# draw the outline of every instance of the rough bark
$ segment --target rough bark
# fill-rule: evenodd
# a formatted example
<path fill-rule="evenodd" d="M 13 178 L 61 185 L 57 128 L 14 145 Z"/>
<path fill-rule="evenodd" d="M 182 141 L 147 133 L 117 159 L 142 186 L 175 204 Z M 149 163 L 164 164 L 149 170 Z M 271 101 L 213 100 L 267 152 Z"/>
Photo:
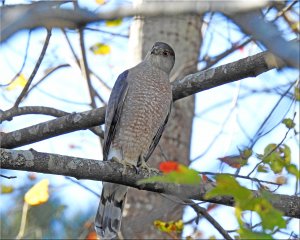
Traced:
<path fill-rule="evenodd" d="M 190 16 L 179 15 L 175 17 L 137 18 L 132 25 L 130 36 L 130 46 L 132 55 L 134 58 L 132 62 L 133 65 L 142 60 L 155 41 L 161 41 L 166 42 L 174 48 L 176 56 L 176 60 L 174 68 L 171 74 L 171 80 L 180 79 L 187 75 L 196 71 L 197 67 L 199 49 L 201 44 L 201 21 L 199 16 L 188 15 Z M 173 202 L 165 198 L 160 195 L 134 189 L 130 189 L 125 210 L 124 218 L 122 224 L 122 233 L 125 239 L 130 239 L 134 238 L 143 239 L 152 239 L 165 238 L 168 236 L 154 229 L 153 221 L 159 219 L 167 221 L 181 219 L 183 211 L 183 206 Z M 188 97 L 174 104 L 172 110 L 170 120 L 159 144 L 160 145 L 149 160 L 150 165 L 157 167 L 158 163 L 165 160 L 159 148 L 161 148 L 165 156 L 169 159 L 183 163 L 188 165 L 189 157 L 190 143 L 192 122 L 194 110 L 194 97 Z"/>
<path fill-rule="evenodd" d="M 108 161 L 105 162 L 97 160 L 82 158 L 78 158 L 54 154 L 39 152 L 32 149 L 30 150 L 10 150 L 0 148 L 1 163 L 1 167 L 5 169 L 28 171 L 54 174 L 74 177 L 78 179 L 86 179 L 112 182 L 127 185 L 138 189 L 156 192 L 155 195 L 159 195 L 156 193 L 163 193 L 176 196 L 180 198 L 188 198 L 198 200 L 203 200 L 229 206 L 233 206 L 234 204 L 233 198 L 228 196 L 220 197 L 209 199 L 205 199 L 205 193 L 211 189 L 214 184 L 209 182 L 193 186 L 194 185 L 185 185 L 171 184 L 155 183 L 139 185 L 137 183 L 138 180 L 157 174 L 153 171 L 150 175 L 147 171 L 141 171 L 138 175 L 134 168 L 126 168 L 127 173 L 125 177 L 122 173 L 124 166 L 119 163 Z M 299 196 L 293 196 L 271 193 L 270 201 L 274 207 L 282 211 L 285 216 L 300 218 L 300 205 Z M 257 191 L 253 191 L 255 196 L 259 196 L 261 194 Z"/>

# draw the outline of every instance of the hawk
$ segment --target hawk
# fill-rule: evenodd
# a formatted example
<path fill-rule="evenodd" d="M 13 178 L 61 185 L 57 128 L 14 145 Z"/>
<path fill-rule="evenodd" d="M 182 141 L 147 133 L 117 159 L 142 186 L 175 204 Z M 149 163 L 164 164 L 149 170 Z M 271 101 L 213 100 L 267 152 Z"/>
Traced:
<path fill-rule="evenodd" d="M 118 161 L 125 165 L 129 165 L 134 166 L 137 170 L 141 167 L 148 168 L 146 163 L 153 152 L 159 141 L 166 125 L 170 114 L 172 102 L 172 91 L 169 78 L 169 75 L 175 63 L 175 54 L 173 49 L 167 44 L 163 42 L 156 42 L 148 53 L 143 61 L 134 67 L 123 72 L 117 79 L 111 93 L 107 107 L 105 121 L 105 129 L 103 151 L 103 161 L 112 160 Z M 127 191 L 128 187 L 121 185 L 110 183 L 103 183 L 103 188 L 99 206 L 95 221 L 95 228 L 97 233 L 101 238 L 108 239 L 113 239 L 117 237 L 121 226 L 122 212 L 126 199 Z"/>

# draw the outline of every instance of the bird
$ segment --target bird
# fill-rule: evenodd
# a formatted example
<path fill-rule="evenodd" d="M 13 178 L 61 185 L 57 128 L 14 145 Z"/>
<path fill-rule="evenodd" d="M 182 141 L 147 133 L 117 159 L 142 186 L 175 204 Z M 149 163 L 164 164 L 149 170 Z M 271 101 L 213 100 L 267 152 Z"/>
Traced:
<path fill-rule="evenodd" d="M 150 169 L 146 163 L 157 145 L 167 124 L 170 115 L 172 104 L 172 90 L 169 75 L 175 63 L 175 52 L 169 44 L 162 42 L 155 42 L 153 46 L 142 61 L 134 67 L 125 71 L 118 76 L 111 93 L 106 110 L 105 119 L 105 127 L 103 147 L 103 161 L 117 161 L 124 165 L 125 172 L 123 172 L 126 176 L 126 165 L 132 166 L 138 171 L 143 168 Z M 100 201 L 95 220 L 95 229 L 98 236 L 102 239 L 117 239 L 121 227 L 122 213 L 125 204 L 128 187 L 117 184 L 104 182 Z"/>

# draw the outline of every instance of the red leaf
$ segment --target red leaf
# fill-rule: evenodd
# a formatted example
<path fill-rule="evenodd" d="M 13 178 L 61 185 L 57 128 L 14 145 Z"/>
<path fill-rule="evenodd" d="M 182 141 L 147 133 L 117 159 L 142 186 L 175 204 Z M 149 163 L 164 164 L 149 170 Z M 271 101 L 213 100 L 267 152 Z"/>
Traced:
<path fill-rule="evenodd" d="M 178 163 L 174 161 L 165 161 L 167 162 L 163 162 L 159 164 L 159 170 L 163 172 L 164 173 L 168 173 L 174 171 L 178 172 L 179 170 L 179 163 Z"/>

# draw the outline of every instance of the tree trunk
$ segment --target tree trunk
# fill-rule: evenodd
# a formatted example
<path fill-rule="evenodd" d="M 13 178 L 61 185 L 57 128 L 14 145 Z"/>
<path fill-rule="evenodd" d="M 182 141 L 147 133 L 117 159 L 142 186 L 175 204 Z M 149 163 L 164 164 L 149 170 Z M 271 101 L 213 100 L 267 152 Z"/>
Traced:
<path fill-rule="evenodd" d="M 171 80 L 182 77 L 196 70 L 197 68 L 199 49 L 202 41 L 201 34 L 201 20 L 200 16 L 181 16 L 171 17 L 142 18 L 136 17 L 131 27 L 129 44 L 132 56 L 132 66 L 141 61 L 145 56 L 147 52 L 156 41 L 162 41 L 171 45 L 175 51 L 176 61 L 174 68 L 171 74 Z M 134 189 L 130 189 L 124 212 L 121 231 L 124 238 L 129 239 L 137 238 L 140 239 L 149 239 L 168 238 L 168 235 L 161 233 L 154 228 L 153 221 L 158 219 L 165 221 L 177 220 L 182 218 L 183 210 L 183 206 L 162 196 L 162 195 Z M 189 155 L 192 124 L 194 109 L 194 97 L 188 97 L 177 102 L 173 105 L 172 112 L 169 122 L 157 148 L 148 162 L 149 166 L 158 167 L 159 162 L 166 160 L 163 156 L 164 154 L 168 160 L 178 161 L 184 164 L 189 164 Z"/>

